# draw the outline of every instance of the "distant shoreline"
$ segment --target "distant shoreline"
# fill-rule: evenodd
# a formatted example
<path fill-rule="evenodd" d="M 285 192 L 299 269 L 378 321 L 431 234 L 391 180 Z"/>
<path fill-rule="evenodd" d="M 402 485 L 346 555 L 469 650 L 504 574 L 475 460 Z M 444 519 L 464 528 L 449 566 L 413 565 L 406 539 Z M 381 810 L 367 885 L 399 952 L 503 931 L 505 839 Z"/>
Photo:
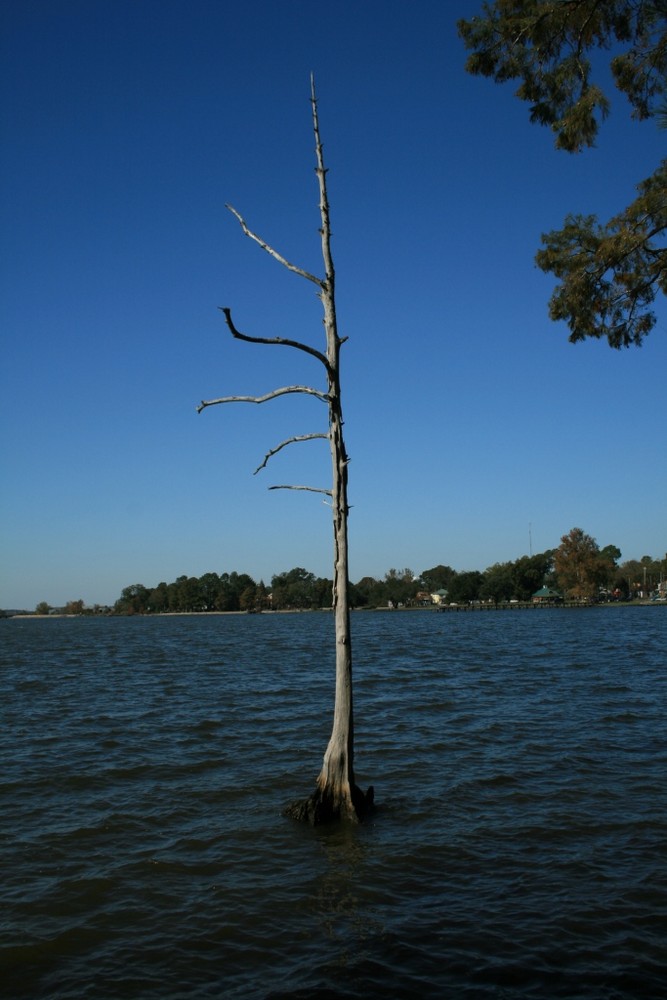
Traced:
<path fill-rule="evenodd" d="M 618 601 L 595 603 L 566 602 L 555 604 L 524 602 L 509 604 L 467 604 L 418 607 L 405 607 L 393 608 L 381 606 L 373 607 L 361 607 L 350 610 L 354 613 L 366 612 L 377 613 L 457 613 L 544 610 L 598 609 L 605 608 L 667 607 L 667 602 L 647 599 L 628 602 Z M 30 620 L 96 618 L 138 618 L 193 617 L 202 618 L 226 616 L 272 615 L 293 615 L 323 613 L 332 614 L 332 608 L 315 608 L 311 609 L 280 609 L 257 612 L 239 611 L 171 612 L 159 612 L 146 614 L 128 615 L 100 614 L 91 613 L 75 614 L 56 613 L 52 614 L 38 614 L 23 612 L 0 616 L 6 619 Z"/>

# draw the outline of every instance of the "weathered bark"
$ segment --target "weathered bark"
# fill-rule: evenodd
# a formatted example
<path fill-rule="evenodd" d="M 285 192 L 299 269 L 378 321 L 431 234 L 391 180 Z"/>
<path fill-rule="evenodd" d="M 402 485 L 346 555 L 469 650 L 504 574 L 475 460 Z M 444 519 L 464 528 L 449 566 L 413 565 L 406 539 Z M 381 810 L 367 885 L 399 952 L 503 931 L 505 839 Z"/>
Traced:
<path fill-rule="evenodd" d="M 326 402 L 328 406 L 328 432 L 293 436 L 269 451 L 256 472 L 265 467 L 269 459 L 288 444 L 324 437 L 329 440 L 332 465 L 332 486 L 330 490 L 307 486 L 273 486 L 269 489 L 295 489 L 323 493 L 331 497 L 334 542 L 333 603 L 335 629 L 336 675 L 333 728 L 315 790 L 308 798 L 291 804 L 286 811 L 288 816 L 316 824 L 339 819 L 358 821 L 366 815 L 373 802 L 373 788 L 364 793 L 355 785 L 352 679 L 352 655 L 348 585 L 348 458 L 344 442 L 340 378 L 340 348 L 346 339 L 338 336 L 335 302 L 335 274 L 331 250 L 331 232 L 326 180 L 314 85 L 311 78 L 311 100 L 320 201 L 322 255 L 324 264 L 324 278 L 320 279 L 287 260 L 252 231 L 234 208 L 228 206 L 239 222 L 245 234 L 286 268 L 317 284 L 323 308 L 326 339 L 326 354 L 298 341 L 277 337 L 273 338 L 255 337 L 241 333 L 235 326 L 228 308 L 223 309 L 228 328 L 234 337 L 248 342 L 286 346 L 308 353 L 323 364 L 327 375 L 327 392 L 301 385 L 284 387 L 261 396 L 228 396 L 200 403 L 198 411 L 212 405 L 236 402 L 262 403 L 289 393 L 306 393 Z"/>
<path fill-rule="evenodd" d="M 341 818 L 355 820 L 363 818 L 373 801 L 373 788 L 365 794 L 356 786 L 354 776 L 354 746 L 352 664 L 348 585 L 348 458 L 344 441 L 340 378 L 340 349 L 343 342 L 338 333 L 335 303 L 335 274 L 330 244 L 331 230 L 324 161 L 320 136 L 315 91 L 311 80 L 311 96 L 320 199 L 322 253 L 325 267 L 325 277 L 319 294 L 323 305 L 327 350 L 329 437 L 332 465 L 332 500 L 334 547 L 333 606 L 335 623 L 336 679 L 334 716 L 332 732 L 314 794 L 304 801 L 292 804 L 287 811 L 290 816 L 317 824 Z"/>

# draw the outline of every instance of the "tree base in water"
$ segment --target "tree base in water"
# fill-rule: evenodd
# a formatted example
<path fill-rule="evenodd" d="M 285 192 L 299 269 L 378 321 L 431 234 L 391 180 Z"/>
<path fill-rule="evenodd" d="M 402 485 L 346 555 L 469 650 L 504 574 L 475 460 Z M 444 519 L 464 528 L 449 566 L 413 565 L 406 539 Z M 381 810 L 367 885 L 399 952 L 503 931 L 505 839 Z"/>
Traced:
<path fill-rule="evenodd" d="M 372 807 L 374 799 L 374 789 L 371 785 L 365 794 L 356 785 L 351 788 L 351 794 L 337 793 L 329 788 L 317 788 L 313 794 L 304 800 L 298 800 L 287 807 L 284 814 L 289 818 L 315 826 L 344 820 L 359 822 L 366 818 Z"/>

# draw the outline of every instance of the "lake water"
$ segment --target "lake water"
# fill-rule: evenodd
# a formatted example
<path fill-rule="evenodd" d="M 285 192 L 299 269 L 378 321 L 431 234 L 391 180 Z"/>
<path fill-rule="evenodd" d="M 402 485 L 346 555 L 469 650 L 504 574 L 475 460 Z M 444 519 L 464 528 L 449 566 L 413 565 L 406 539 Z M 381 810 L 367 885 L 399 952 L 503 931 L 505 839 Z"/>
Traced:
<path fill-rule="evenodd" d="M 241 1000 L 376 998 L 632 1000 L 667 996 L 667 610 L 613 607 L 465 614 L 362 612 L 353 614 L 357 780 L 375 786 L 377 810 L 367 824 L 313 830 L 282 817 L 284 805 L 312 791 L 330 732 L 333 703 L 332 617 L 320 614 L 105 619 L 6 620 L 0 623 L 0 849 L 1 853 L 0 992 L 6 998 L 231 998 Z"/>

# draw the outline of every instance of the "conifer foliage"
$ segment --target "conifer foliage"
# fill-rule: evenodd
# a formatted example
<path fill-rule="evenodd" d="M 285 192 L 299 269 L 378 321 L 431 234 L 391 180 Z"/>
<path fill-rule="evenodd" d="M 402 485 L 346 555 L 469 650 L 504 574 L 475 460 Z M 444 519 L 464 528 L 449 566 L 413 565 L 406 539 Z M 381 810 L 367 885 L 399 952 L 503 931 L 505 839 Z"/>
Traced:
<path fill-rule="evenodd" d="M 616 86 L 628 99 L 633 119 L 655 118 L 663 128 L 667 117 L 664 100 L 667 93 L 667 2 L 661 0 L 498 0 L 484 4 L 480 16 L 458 22 L 459 33 L 470 53 L 465 66 L 470 73 L 492 78 L 496 82 L 519 81 L 516 96 L 530 104 L 530 121 L 552 128 L 557 148 L 573 153 L 594 145 L 600 126 L 610 111 L 610 99 L 594 77 L 591 55 L 597 50 L 610 50 L 610 70 Z M 568 215 L 561 229 L 545 233 L 535 261 L 544 272 L 554 274 L 559 282 L 550 300 L 550 318 L 567 322 L 571 342 L 604 337 L 613 348 L 640 345 L 657 322 L 653 306 L 657 293 L 667 294 L 667 160 L 662 160 L 652 176 L 638 183 L 636 199 L 607 222 L 599 222 L 595 215 Z"/>

